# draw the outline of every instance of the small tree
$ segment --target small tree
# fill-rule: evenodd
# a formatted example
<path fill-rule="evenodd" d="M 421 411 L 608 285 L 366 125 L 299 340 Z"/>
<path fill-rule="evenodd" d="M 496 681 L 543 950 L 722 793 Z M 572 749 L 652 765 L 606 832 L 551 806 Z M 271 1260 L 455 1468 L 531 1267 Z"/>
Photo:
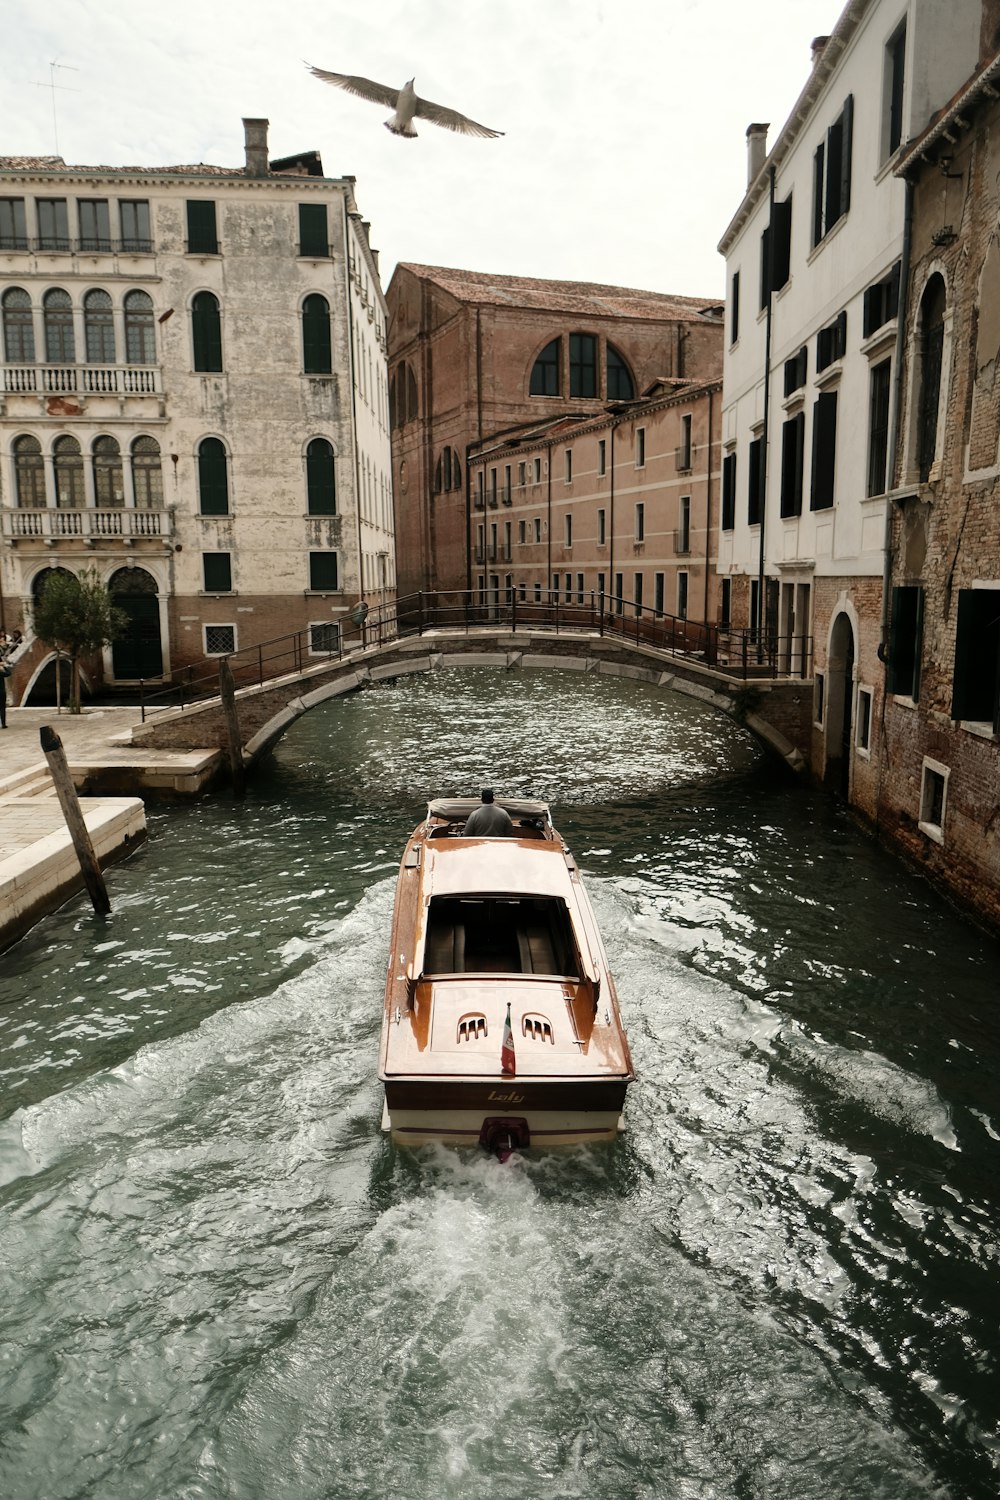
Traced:
<path fill-rule="evenodd" d="M 128 616 L 113 603 L 95 568 L 90 568 L 77 575 L 60 570 L 52 572 L 44 583 L 40 600 L 33 607 L 33 625 L 36 636 L 69 657 L 71 664 L 70 712 L 80 713 L 80 659 L 92 655 L 122 636 L 128 626 Z"/>

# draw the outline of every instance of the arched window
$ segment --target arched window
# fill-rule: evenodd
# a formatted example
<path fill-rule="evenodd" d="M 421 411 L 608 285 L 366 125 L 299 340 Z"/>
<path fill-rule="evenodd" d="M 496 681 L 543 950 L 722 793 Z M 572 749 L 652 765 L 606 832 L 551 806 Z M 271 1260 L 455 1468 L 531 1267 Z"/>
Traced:
<path fill-rule="evenodd" d="M 462 485 L 462 467 L 459 459 L 457 450 L 453 450 L 452 486 L 456 489 L 460 489 Z"/>
<path fill-rule="evenodd" d="M 47 567 L 40 570 L 33 579 L 31 589 L 32 599 L 36 604 L 41 601 L 48 583 L 54 576 L 59 575 L 69 578 L 74 576 L 68 569 L 61 567 Z"/>
<path fill-rule="evenodd" d="M 607 400 L 634 400 L 635 388 L 631 374 L 623 358 L 614 347 L 609 344 L 607 348 Z"/>
<path fill-rule="evenodd" d="M 15 476 L 18 507 L 28 509 L 40 509 L 46 507 L 44 463 L 40 441 L 34 436 L 26 435 L 15 439 L 13 446 L 15 465 Z"/>
<path fill-rule="evenodd" d="M 415 376 L 411 367 L 408 364 L 404 366 L 406 383 L 406 421 L 416 420 L 419 414 L 418 390 Z"/>
<path fill-rule="evenodd" d="M 202 440 L 198 449 L 198 474 L 200 513 L 204 515 L 225 515 L 229 513 L 227 458 L 224 443 L 217 438 L 209 437 Z"/>
<path fill-rule="evenodd" d="M 332 515 L 336 513 L 336 499 L 334 451 L 330 442 L 322 438 L 315 438 L 309 444 L 306 451 L 307 504 L 309 515 Z"/>
<path fill-rule="evenodd" d="M 560 394 L 560 339 L 553 339 L 539 354 L 532 369 L 529 395 L 555 396 Z"/>
<path fill-rule="evenodd" d="M 394 430 L 397 426 L 397 399 L 396 392 L 397 378 L 394 371 L 390 377 L 388 391 L 388 397 L 389 419 L 390 429 Z"/>
<path fill-rule="evenodd" d="M 84 317 L 86 357 L 88 363 L 112 364 L 115 360 L 115 346 L 112 299 L 108 293 L 100 288 L 87 292 L 84 298 Z"/>
<path fill-rule="evenodd" d="M 154 438 L 143 436 L 135 439 L 132 445 L 131 456 L 135 505 L 136 509 L 160 510 L 163 506 L 163 494 L 160 447 Z"/>
<path fill-rule="evenodd" d="M 212 293 L 203 291 L 196 294 L 192 302 L 192 329 L 194 368 L 196 372 L 221 372 L 223 368 L 222 357 L 220 308 L 218 300 Z"/>
<path fill-rule="evenodd" d="M 32 310 L 30 296 L 22 287 L 11 287 L 4 293 L 2 301 L 5 359 L 8 363 L 35 362 L 35 347 Z"/>
<path fill-rule="evenodd" d="M 70 435 L 57 438 L 53 446 L 54 470 L 57 508 L 65 509 L 82 509 L 85 503 L 83 456 L 79 442 Z"/>
<path fill-rule="evenodd" d="M 124 484 L 121 454 L 118 442 L 113 436 L 104 435 L 97 438 L 93 445 L 92 456 L 94 479 L 95 501 L 98 509 L 122 508 L 124 504 Z"/>
<path fill-rule="evenodd" d="M 449 492 L 452 488 L 452 451 L 450 446 L 445 446 L 442 457 L 442 489 Z"/>
<path fill-rule="evenodd" d="M 330 310 L 327 300 L 319 294 L 312 294 L 304 300 L 302 316 L 303 366 L 305 374 L 332 374 L 332 358 Z"/>
<path fill-rule="evenodd" d="M 597 366 L 597 340 L 595 336 L 576 332 L 569 337 L 570 397 L 594 398 L 598 393 Z"/>
<path fill-rule="evenodd" d="M 920 383 L 918 407 L 918 465 L 919 479 L 923 482 L 928 480 L 937 452 L 938 417 L 940 400 L 946 299 L 944 280 L 938 273 L 929 279 L 920 302 Z"/>
<path fill-rule="evenodd" d="M 156 363 L 156 357 L 153 302 L 145 291 L 135 290 L 126 294 L 124 301 L 126 360 L 129 365 L 151 365 Z M 221 368 L 221 344 L 218 369 Z"/>
<path fill-rule="evenodd" d="M 45 333 L 46 361 L 56 363 L 72 363 L 75 359 L 75 346 L 71 297 L 65 290 L 56 288 L 45 293 L 43 300 L 43 318 Z"/>

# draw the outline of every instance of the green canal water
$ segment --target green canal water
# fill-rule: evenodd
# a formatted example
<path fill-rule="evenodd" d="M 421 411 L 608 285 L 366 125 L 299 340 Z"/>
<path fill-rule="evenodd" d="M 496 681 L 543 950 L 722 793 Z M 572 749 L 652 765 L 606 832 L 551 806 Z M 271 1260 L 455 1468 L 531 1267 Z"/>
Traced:
<path fill-rule="evenodd" d="M 475 670 L 380 686 L 311 714 L 295 726 L 241 807 L 225 796 L 152 815 L 150 843 L 110 875 L 111 919 L 73 902 L 0 959 L 0 1494 L 7 1500 L 563 1500 L 913 1500 L 987 1500 L 1000 1490 L 1000 1149 L 998 949 L 864 838 L 836 805 L 782 778 L 738 727 L 691 700 L 604 678 Z M 395 869 L 404 840 L 432 794 L 472 792 L 484 783 L 546 799 L 583 868 L 613 964 L 639 1076 L 627 1103 L 628 1132 L 614 1145 L 498 1162 L 467 1151 L 398 1152 L 382 1138 L 375 1060 Z"/>

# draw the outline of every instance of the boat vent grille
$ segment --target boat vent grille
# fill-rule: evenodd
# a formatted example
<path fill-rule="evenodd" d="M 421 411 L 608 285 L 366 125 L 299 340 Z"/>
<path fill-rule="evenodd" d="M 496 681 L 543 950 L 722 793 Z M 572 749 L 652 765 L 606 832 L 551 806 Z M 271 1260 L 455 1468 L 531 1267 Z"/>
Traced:
<path fill-rule="evenodd" d="M 460 1018 L 458 1022 L 457 1039 L 459 1043 L 487 1037 L 487 1024 L 485 1014 L 469 1014 Z"/>
<path fill-rule="evenodd" d="M 541 1015 L 526 1014 L 523 1018 L 522 1025 L 523 1035 L 530 1039 L 555 1044 L 551 1022 Z"/>

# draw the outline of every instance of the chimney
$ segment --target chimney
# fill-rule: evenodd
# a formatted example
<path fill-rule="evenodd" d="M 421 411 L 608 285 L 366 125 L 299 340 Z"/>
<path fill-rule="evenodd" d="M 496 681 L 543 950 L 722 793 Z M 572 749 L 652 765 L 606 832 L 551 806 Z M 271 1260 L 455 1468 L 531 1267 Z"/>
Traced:
<path fill-rule="evenodd" d="M 812 66 L 814 69 L 831 37 L 827 36 L 818 36 L 814 38 L 811 44 L 811 60 Z"/>
<path fill-rule="evenodd" d="M 246 158 L 245 175 L 253 177 L 266 177 L 268 173 L 268 120 L 257 118 L 243 118 L 245 137 L 245 152 Z"/>
<path fill-rule="evenodd" d="M 767 133 L 769 129 L 769 123 L 753 123 L 747 129 L 747 187 L 754 181 L 765 161 L 767 150 Z"/>

